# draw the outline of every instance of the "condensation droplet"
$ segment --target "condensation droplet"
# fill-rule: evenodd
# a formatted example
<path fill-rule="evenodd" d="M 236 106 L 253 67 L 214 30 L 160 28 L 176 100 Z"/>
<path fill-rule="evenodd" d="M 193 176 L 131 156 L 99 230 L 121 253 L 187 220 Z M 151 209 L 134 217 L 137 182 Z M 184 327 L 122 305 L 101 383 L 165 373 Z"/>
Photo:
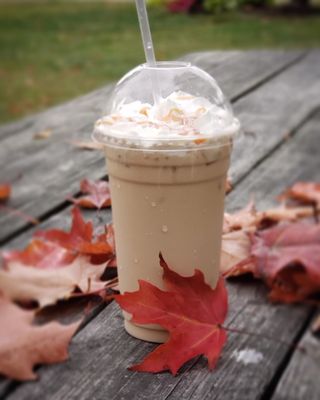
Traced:
<path fill-rule="evenodd" d="M 195 254 L 197 254 L 197 249 L 194 249 L 193 252 Z"/>
<path fill-rule="evenodd" d="M 135 265 L 136 264 L 138 263 L 138 259 L 136 257 L 134 260 Z"/>
<path fill-rule="evenodd" d="M 151 202 L 151 206 L 154 207 L 158 206 L 157 205 L 156 202 L 152 201 L 154 202 Z"/>
<path fill-rule="evenodd" d="M 168 229 L 167 225 L 163 225 L 162 228 L 162 232 L 166 233 L 167 231 L 168 233 Z"/>
<path fill-rule="evenodd" d="M 117 183 L 116 187 L 119 189 L 121 187 L 120 183 Z"/>

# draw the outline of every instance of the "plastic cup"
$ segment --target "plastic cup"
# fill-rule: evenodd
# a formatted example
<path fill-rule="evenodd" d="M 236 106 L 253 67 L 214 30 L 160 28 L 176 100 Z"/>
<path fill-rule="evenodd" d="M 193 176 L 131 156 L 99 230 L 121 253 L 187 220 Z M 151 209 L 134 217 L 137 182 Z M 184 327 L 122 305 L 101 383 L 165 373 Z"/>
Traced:
<path fill-rule="evenodd" d="M 159 251 L 172 269 L 182 275 L 191 276 L 196 268 L 203 272 L 207 283 L 214 287 L 218 279 L 225 192 L 225 182 L 230 159 L 233 138 L 239 127 L 239 123 L 234 117 L 230 106 L 213 78 L 198 68 L 185 63 L 157 63 L 157 76 L 161 85 L 161 95 L 165 100 L 171 93 L 181 91 L 197 98 L 207 99 L 213 106 L 212 115 L 204 125 L 210 130 L 202 133 L 195 128 L 193 133 L 184 134 L 190 128 L 183 119 L 179 123 L 180 113 L 168 101 L 160 112 L 163 118 L 171 112 L 172 121 L 167 123 L 170 134 L 162 127 L 155 135 L 153 123 L 144 125 L 135 133 L 130 121 L 118 126 L 116 116 L 114 125 L 110 122 L 110 118 L 99 120 L 95 125 L 94 138 L 104 145 L 111 191 L 113 222 L 114 226 L 118 267 L 119 285 L 121 293 L 138 290 L 138 280 L 143 279 L 163 289 L 162 270 L 159 264 Z M 131 104 L 136 101 L 152 104 L 152 87 L 148 77 L 151 71 L 150 66 L 142 65 L 127 74 L 118 84 L 108 107 L 108 114 L 118 115 L 125 104 Z M 125 327 L 128 333 L 137 338 L 153 342 L 164 342 L 167 337 L 167 332 L 157 325 L 138 325 L 131 323 L 129 314 L 124 313 Z"/>

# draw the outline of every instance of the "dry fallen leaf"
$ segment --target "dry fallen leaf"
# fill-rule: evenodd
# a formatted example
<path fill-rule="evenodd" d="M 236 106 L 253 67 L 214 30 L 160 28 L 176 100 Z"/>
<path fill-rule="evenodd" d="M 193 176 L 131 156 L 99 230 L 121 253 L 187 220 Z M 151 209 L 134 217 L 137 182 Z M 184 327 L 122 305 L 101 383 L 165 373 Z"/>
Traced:
<path fill-rule="evenodd" d="M 224 234 L 223 233 L 222 240 L 222 245 L 220 265 L 220 272 L 226 277 L 241 275 L 252 271 L 254 267 L 250 259 L 251 255 L 250 251 L 251 247 L 251 242 L 248 233 L 243 230 L 238 230 Z"/>
<path fill-rule="evenodd" d="M 9 184 L 0 184 L 0 200 L 1 202 L 5 201 L 10 197 L 11 193 L 11 185 Z"/>
<path fill-rule="evenodd" d="M 171 270 L 160 255 L 160 263 L 163 269 L 163 279 L 167 291 L 162 291 L 155 286 L 145 281 L 139 281 L 139 290 L 135 292 L 114 296 L 120 307 L 132 315 L 132 322 L 139 324 L 158 324 L 169 331 L 169 338 L 167 342 L 159 346 L 152 352 L 139 364 L 130 368 L 135 371 L 156 372 L 168 370 L 175 375 L 183 364 L 194 357 L 200 355 L 206 355 L 210 369 L 214 368 L 227 338 L 225 330 L 221 326 L 226 318 L 228 306 L 227 295 L 223 279 L 219 279 L 217 286 L 214 290 L 205 283 L 203 273 L 196 269 L 194 275 L 189 277 L 183 277 Z"/>
<path fill-rule="evenodd" d="M 68 358 L 68 346 L 71 339 L 79 326 L 80 322 L 78 322 L 65 326 L 57 322 L 51 322 L 47 324 L 39 326 L 32 325 L 35 313 L 32 311 L 25 311 L 10 302 L 2 296 L 0 296 L 0 373 L 10 378 L 18 380 L 33 380 L 38 377 L 33 371 L 34 366 L 40 364 L 51 364 L 61 362 Z"/>
<path fill-rule="evenodd" d="M 72 262 L 76 258 L 77 254 L 58 245 L 56 243 L 44 241 L 40 239 L 34 238 L 24 250 L 8 250 L 2 252 L 2 256 L 5 262 L 15 261 L 35 268 L 48 269 L 63 267 Z"/>
<path fill-rule="evenodd" d="M 229 177 L 227 177 L 225 184 L 225 188 L 226 194 L 227 194 L 232 191 L 233 188 L 231 178 Z"/>
<path fill-rule="evenodd" d="M 38 140 L 47 139 L 52 135 L 53 131 L 50 129 L 45 129 L 43 130 L 38 132 L 33 135 L 33 139 Z"/>
<path fill-rule="evenodd" d="M 104 289 L 108 283 L 100 280 L 106 268 L 106 264 L 98 265 L 91 264 L 88 257 L 82 256 L 78 256 L 71 264 L 60 268 L 43 269 L 27 266 L 19 262 L 11 261 L 7 262 L 5 269 L 0 270 L 0 291 L 12 300 L 23 302 L 37 301 L 40 307 L 43 307 L 57 302 L 57 300 L 70 298 L 78 287 L 82 294 L 94 293 Z"/>
<path fill-rule="evenodd" d="M 86 255 L 94 255 L 105 256 L 106 260 L 112 256 L 112 249 L 106 239 L 106 234 L 101 235 L 94 239 L 93 230 L 93 225 L 91 221 L 87 222 L 84 221 L 78 208 L 74 207 L 72 211 L 73 218 L 72 221 L 72 226 L 69 233 L 59 229 L 53 229 L 45 231 L 37 231 L 34 236 L 38 238 L 41 238 L 54 243 L 69 250 Z"/>
<path fill-rule="evenodd" d="M 103 145 L 99 143 L 91 141 L 72 140 L 70 142 L 72 145 L 81 149 L 88 150 L 99 150 L 103 149 Z"/>
<path fill-rule="evenodd" d="M 255 265 L 255 275 L 263 279 L 271 289 L 270 296 L 271 300 L 289 303 L 304 301 L 309 297 L 320 292 L 320 225 L 306 222 L 297 222 L 295 223 L 280 224 L 271 228 L 258 232 L 252 236 L 252 242 L 251 253 L 253 257 Z"/>
<path fill-rule="evenodd" d="M 320 206 L 320 183 L 310 182 L 296 182 L 293 186 L 286 190 L 280 197 L 280 199 L 285 199 L 289 198 L 303 202 L 317 204 L 315 205 Z"/>
<path fill-rule="evenodd" d="M 313 322 L 312 325 L 312 332 L 316 334 L 320 334 L 320 316 L 319 314 Z"/>
<path fill-rule="evenodd" d="M 314 209 L 311 207 L 289 207 L 283 204 L 281 206 L 268 209 L 264 211 L 258 211 L 255 206 L 252 200 L 244 208 L 232 214 L 228 213 L 224 214 L 223 232 L 226 233 L 238 230 L 244 229 L 248 231 L 254 231 L 261 226 L 265 225 L 267 223 L 277 223 L 281 221 L 296 221 L 302 218 L 310 217 L 314 215 Z"/>
<path fill-rule="evenodd" d="M 224 216 L 223 233 L 226 233 L 246 228 L 253 227 L 257 227 L 257 212 L 253 201 L 251 200 L 244 208 L 232 214 L 228 213 L 225 213 Z"/>
<path fill-rule="evenodd" d="M 78 198 L 72 198 L 71 201 L 75 204 L 87 208 L 95 208 L 99 209 L 111 206 L 111 198 L 110 194 L 109 183 L 105 181 L 93 181 L 85 179 L 81 181 L 80 186 L 81 192 L 89 195 Z"/>

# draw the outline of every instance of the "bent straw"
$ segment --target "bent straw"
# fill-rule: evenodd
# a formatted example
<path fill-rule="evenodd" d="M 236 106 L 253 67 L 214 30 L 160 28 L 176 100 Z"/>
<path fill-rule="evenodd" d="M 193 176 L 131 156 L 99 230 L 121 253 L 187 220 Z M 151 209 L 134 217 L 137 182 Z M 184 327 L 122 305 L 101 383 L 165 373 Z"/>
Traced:
<path fill-rule="evenodd" d="M 139 22 L 141 34 L 147 65 L 151 67 L 156 67 L 156 62 L 153 44 L 148 17 L 145 0 L 136 0 L 136 6 Z M 154 104 L 158 104 L 160 97 L 160 92 L 157 79 L 156 70 L 151 71 L 151 79 L 153 96 Z"/>

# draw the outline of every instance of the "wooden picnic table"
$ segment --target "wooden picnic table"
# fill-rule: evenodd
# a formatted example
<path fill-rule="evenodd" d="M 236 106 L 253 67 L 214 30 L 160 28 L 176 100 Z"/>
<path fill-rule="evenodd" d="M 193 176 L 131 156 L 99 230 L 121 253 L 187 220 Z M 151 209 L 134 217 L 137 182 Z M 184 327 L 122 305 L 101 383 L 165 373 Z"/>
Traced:
<path fill-rule="evenodd" d="M 142 359 L 155 345 L 134 339 L 125 333 L 120 310 L 115 303 L 96 302 L 70 345 L 70 359 L 65 363 L 39 367 L 40 381 L 21 383 L 2 378 L 0 382 L 0 397 L 7 400 L 32 399 L 46 400 L 79 399 L 224 399 L 320 400 L 320 340 L 311 334 L 310 325 L 317 310 L 307 305 L 273 305 L 268 302 L 265 288 L 259 281 L 228 282 L 230 308 L 227 325 L 252 332 L 258 336 L 231 334 L 216 369 L 210 373 L 203 358 L 198 358 L 188 363 L 175 378 L 168 373 L 154 374 L 129 372 L 127 367 Z M 297 180 L 320 180 L 320 50 L 304 51 L 256 51 L 200 52 L 183 57 L 206 70 L 214 76 L 232 103 L 236 115 L 240 118 L 244 131 L 242 138 L 236 142 L 232 160 L 231 173 L 233 188 L 226 201 L 227 211 L 233 211 L 244 206 L 252 193 L 258 207 L 263 209 L 274 205 L 276 196 Z M 98 179 L 106 176 L 104 158 L 100 151 L 86 151 L 71 144 L 71 140 L 89 140 L 94 122 L 102 113 L 113 86 L 109 85 L 92 93 L 17 122 L 0 127 L 0 139 L 1 181 L 13 182 L 13 195 L 9 205 L 40 220 L 38 227 L 4 211 L 0 216 L 0 238 L 3 248 L 24 247 L 35 229 L 54 227 L 67 228 L 70 224 L 70 204 L 65 197 L 79 193 L 79 181 L 83 178 Z M 51 306 L 45 318 L 57 317 L 63 321 L 76 320 L 83 311 L 77 302 L 71 301 L 57 314 Z M 239 356 L 241 350 L 254 350 L 264 356 L 259 363 L 245 363 Z M 85 211 L 85 215 L 99 224 L 111 221 L 111 210 L 99 212 Z M 48 129 L 53 133 L 47 139 L 36 140 L 35 135 Z M 307 354 L 297 350 L 296 344 L 302 344 L 307 350 Z"/>

